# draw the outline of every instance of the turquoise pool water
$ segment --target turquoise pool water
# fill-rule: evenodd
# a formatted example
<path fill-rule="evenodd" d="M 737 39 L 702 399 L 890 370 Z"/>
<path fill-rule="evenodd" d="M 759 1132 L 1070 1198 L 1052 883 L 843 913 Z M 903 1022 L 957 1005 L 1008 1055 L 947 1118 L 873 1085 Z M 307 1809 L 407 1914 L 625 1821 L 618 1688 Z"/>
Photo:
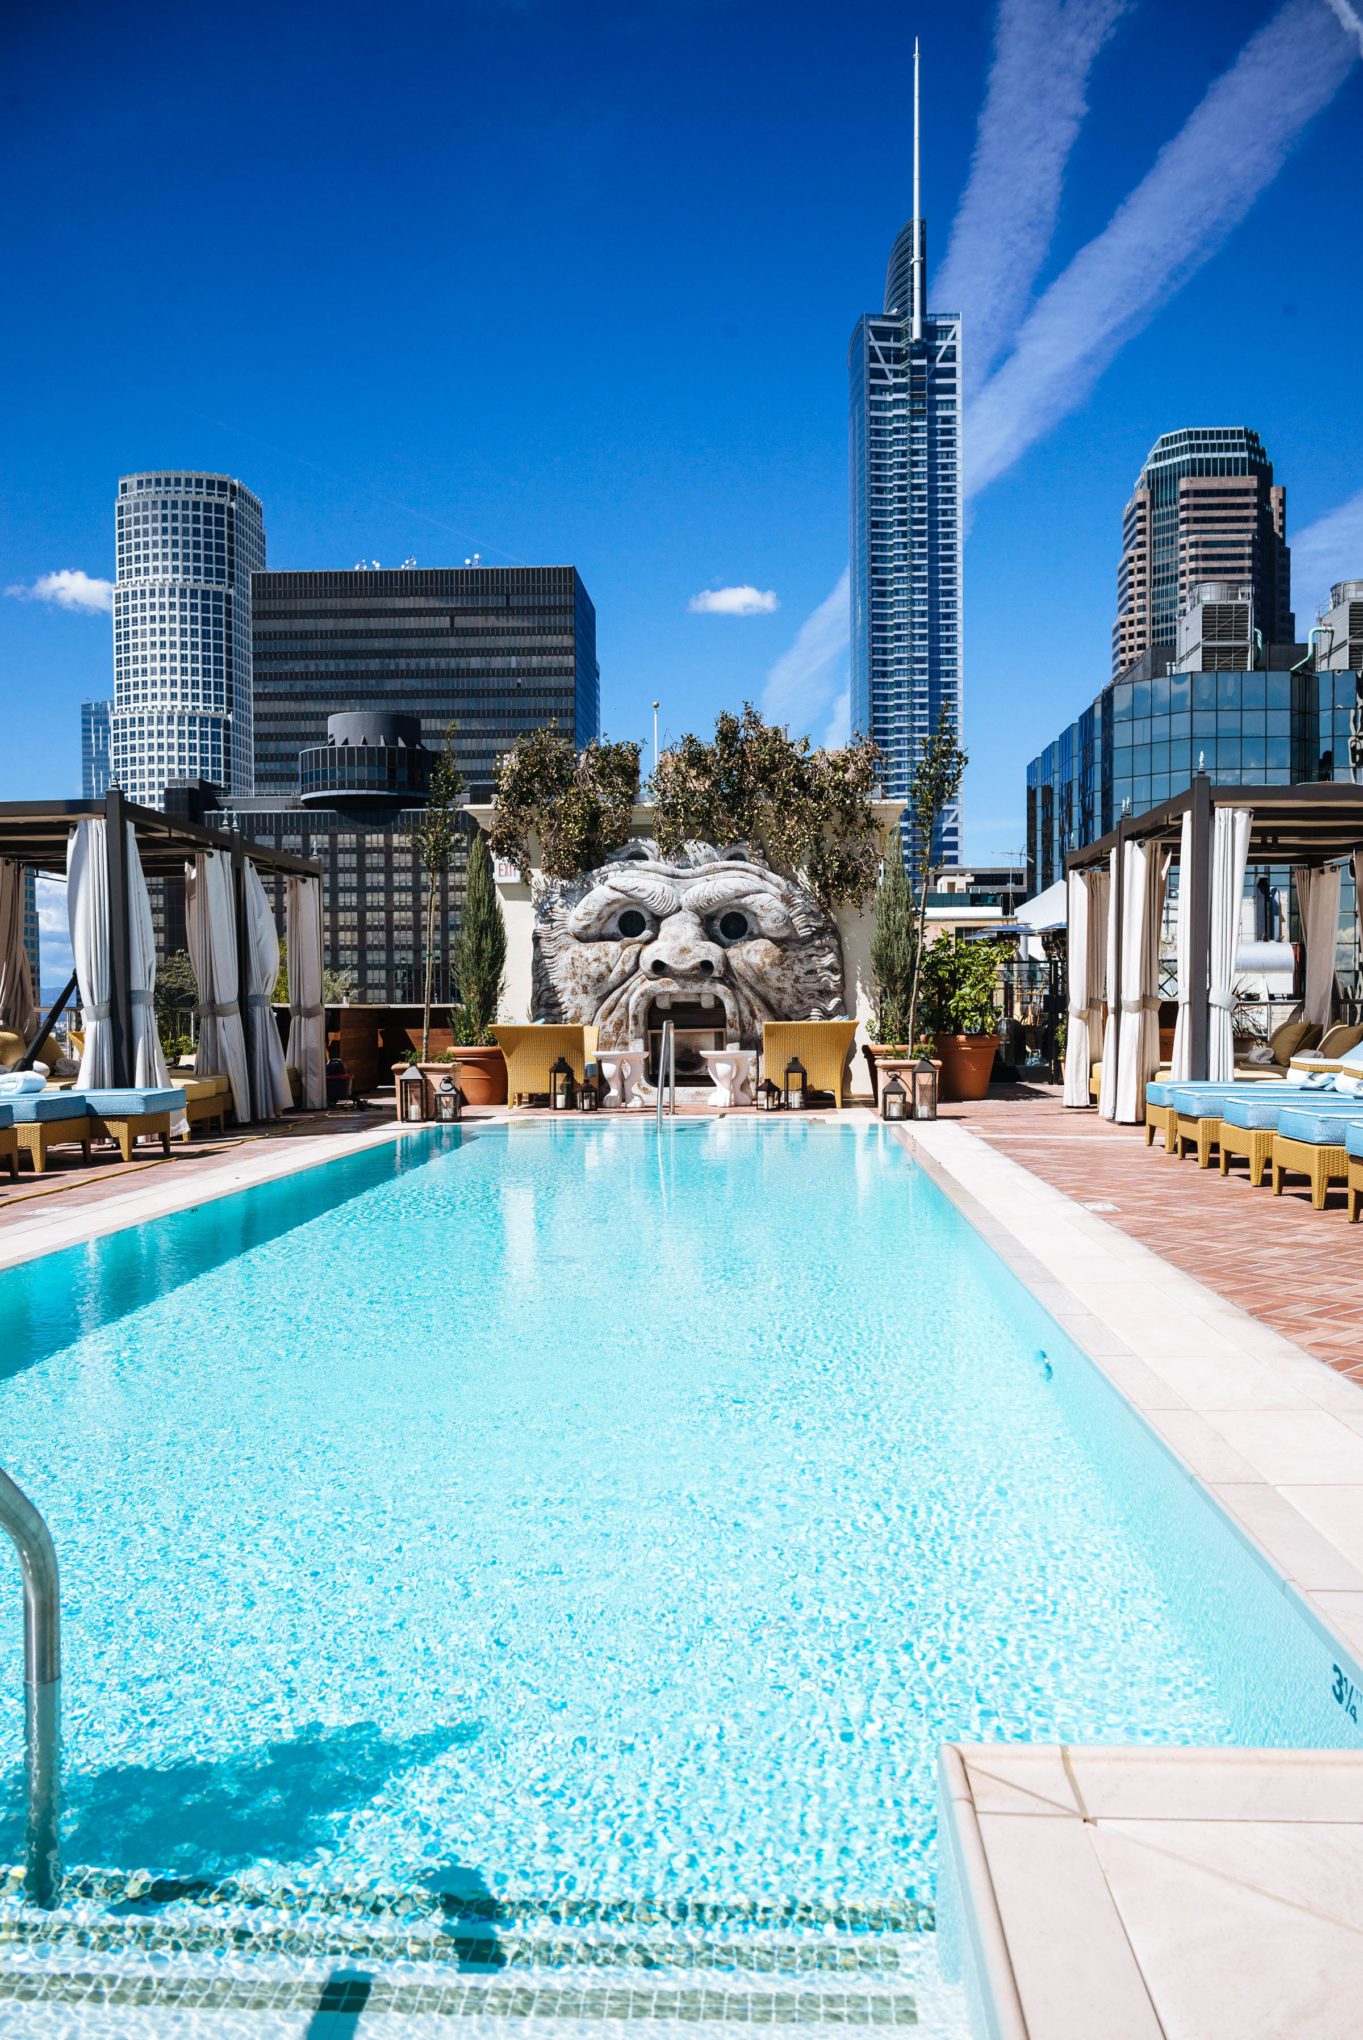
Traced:
<path fill-rule="evenodd" d="M 876 1130 L 798 1125 L 614 1126 L 601 1123 L 420 1136 L 0 1276 L 0 1458 L 50 1518 L 66 1584 L 67 1860 L 272 1886 L 419 1883 L 502 1896 L 879 1904 L 932 1897 L 936 1745 L 957 1738 L 1333 1743 L 1358 1734 L 1331 1699 L 1330 1655 L 1197 1493 L 902 1150 Z M 21 1853 L 17 1566 L 0 1635 L 0 1855 Z"/>

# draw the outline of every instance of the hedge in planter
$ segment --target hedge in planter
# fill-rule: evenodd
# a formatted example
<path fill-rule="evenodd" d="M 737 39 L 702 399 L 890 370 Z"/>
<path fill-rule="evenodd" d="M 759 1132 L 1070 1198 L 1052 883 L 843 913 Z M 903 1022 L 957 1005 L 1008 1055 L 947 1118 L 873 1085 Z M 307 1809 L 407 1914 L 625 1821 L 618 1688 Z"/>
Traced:
<path fill-rule="evenodd" d="M 1000 1038 L 995 997 L 999 964 L 1011 951 L 1006 941 L 964 941 L 959 937 L 943 937 L 928 947 L 922 957 L 920 973 L 921 1017 L 924 1027 L 934 1033 L 941 1059 L 944 1095 L 959 1101 L 984 1097 Z"/>

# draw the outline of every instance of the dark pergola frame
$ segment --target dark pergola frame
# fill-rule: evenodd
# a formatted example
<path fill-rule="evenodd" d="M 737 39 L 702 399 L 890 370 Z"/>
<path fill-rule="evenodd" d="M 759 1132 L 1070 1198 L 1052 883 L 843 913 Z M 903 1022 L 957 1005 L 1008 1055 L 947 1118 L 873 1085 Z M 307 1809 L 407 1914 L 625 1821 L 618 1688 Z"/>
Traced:
<path fill-rule="evenodd" d="M 1347 782 L 1214 786 L 1205 773 L 1197 774 L 1189 788 L 1137 816 L 1124 816 L 1113 830 L 1065 857 L 1065 874 L 1106 865 L 1112 850 L 1134 840 L 1178 848 L 1184 813 L 1192 811 L 1191 873 L 1180 873 L 1180 888 L 1190 884 L 1190 945 L 1194 979 L 1188 1003 L 1190 1075 L 1194 1081 L 1207 1078 L 1210 1028 L 1209 967 L 1213 814 L 1218 807 L 1245 808 L 1252 814 L 1248 863 L 1317 867 L 1349 859 L 1363 844 L 1363 787 Z M 1115 1011 L 1120 1004 L 1123 856 L 1118 854 L 1109 914 L 1115 916 L 1117 987 L 1108 986 L 1108 1006 Z"/>
<path fill-rule="evenodd" d="M 185 864 L 209 848 L 227 853 L 232 863 L 237 930 L 239 1011 L 246 1014 L 245 866 L 248 861 L 275 874 L 322 878 L 318 863 L 252 841 L 239 833 L 211 830 L 129 802 L 120 789 L 112 788 L 102 800 L 0 802 L 0 857 L 36 871 L 64 872 L 70 831 L 81 821 L 102 818 L 106 820 L 110 902 L 110 1012 L 114 1084 L 125 1087 L 133 1081 L 129 868 L 126 853 L 126 825 L 131 824 L 143 873 L 148 877 L 183 876 Z M 74 990 L 74 978 L 45 1020 L 24 1062 L 40 1044 Z"/>

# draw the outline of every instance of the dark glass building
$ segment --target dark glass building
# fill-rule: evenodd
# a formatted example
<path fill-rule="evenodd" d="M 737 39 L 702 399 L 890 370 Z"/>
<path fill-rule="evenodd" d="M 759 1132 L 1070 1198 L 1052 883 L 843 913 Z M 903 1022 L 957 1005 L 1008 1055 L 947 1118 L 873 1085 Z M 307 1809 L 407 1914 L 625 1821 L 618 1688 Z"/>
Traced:
<path fill-rule="evenodd" d="M 326 718 L 326 741 L 306 748 L 297 762 L 295 777 L 302 788 L 285 797 L 240 799 L 207 816 L 209 826 L 237 829 L 250 838 L 315 860 L 322 866 L 323 950 L 326 967 L 346 977 L 353 1004 L 414 1004 L 424 996 L 423 879 L 412 835 L 428 790 L 432 753 L 422 745 L 420 718 L 407 714 L 344 712 Z M 450 949 L 463 897 L 467 845 L 460 839 L 450 868 L 440 877 L 436 911 L 433 997 L 443 1005 L 451 996 Z M 280 928 L 285 926 L 285 881 L 262 874 Z"/>
<path fill-rule="evenodd" d="M 327 770 L 327 718 L 337 711 L 391 711 L 417 718 L 425 747 L 438 748 L 451 721 L 455 724 L 455 747 L 470 793 L 489 789 L 496 761 L 522 733 L 553 722 L 580 747 L 600 734 L 595 609 L 574 567 L 495 567 L 278 572 L 256 574 L 253 590 L 255 795 L 298 794 L 301 755 L 305 779 L 318 765 Z"/>
<path fill-rule="evenodd" d="M 1355 672 L 1318 670 L 1155 672 L 1160 658 L 1148 656 L 1103 691 L 1028 767 L 1026 800 L 1028 884 L 1034 894 L 1064 876 L 1064 855 L 1109 832 L 1125 813 L 1136 815 L 1186 788 L 1199 768 L 1216 784 L 1270 785 L 1356 777 L 1363 768 L 1363 745 L 1359 739 L 1360 679 Z"/>

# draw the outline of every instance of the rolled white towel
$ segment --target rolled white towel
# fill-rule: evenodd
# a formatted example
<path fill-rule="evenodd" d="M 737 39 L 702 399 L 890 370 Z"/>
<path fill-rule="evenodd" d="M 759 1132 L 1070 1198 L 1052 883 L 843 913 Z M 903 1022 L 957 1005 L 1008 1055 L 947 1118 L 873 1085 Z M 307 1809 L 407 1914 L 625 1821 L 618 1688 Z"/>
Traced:
<path fill-rule="evenodd" d="M 0 1071 L 0 1098 L 19 1096 L 42 1091 L 46 1086 L 47 1070 L 45 1065 L 36 1065 L 32 1070 L 24 1071 L 10 1070 Z"/>

